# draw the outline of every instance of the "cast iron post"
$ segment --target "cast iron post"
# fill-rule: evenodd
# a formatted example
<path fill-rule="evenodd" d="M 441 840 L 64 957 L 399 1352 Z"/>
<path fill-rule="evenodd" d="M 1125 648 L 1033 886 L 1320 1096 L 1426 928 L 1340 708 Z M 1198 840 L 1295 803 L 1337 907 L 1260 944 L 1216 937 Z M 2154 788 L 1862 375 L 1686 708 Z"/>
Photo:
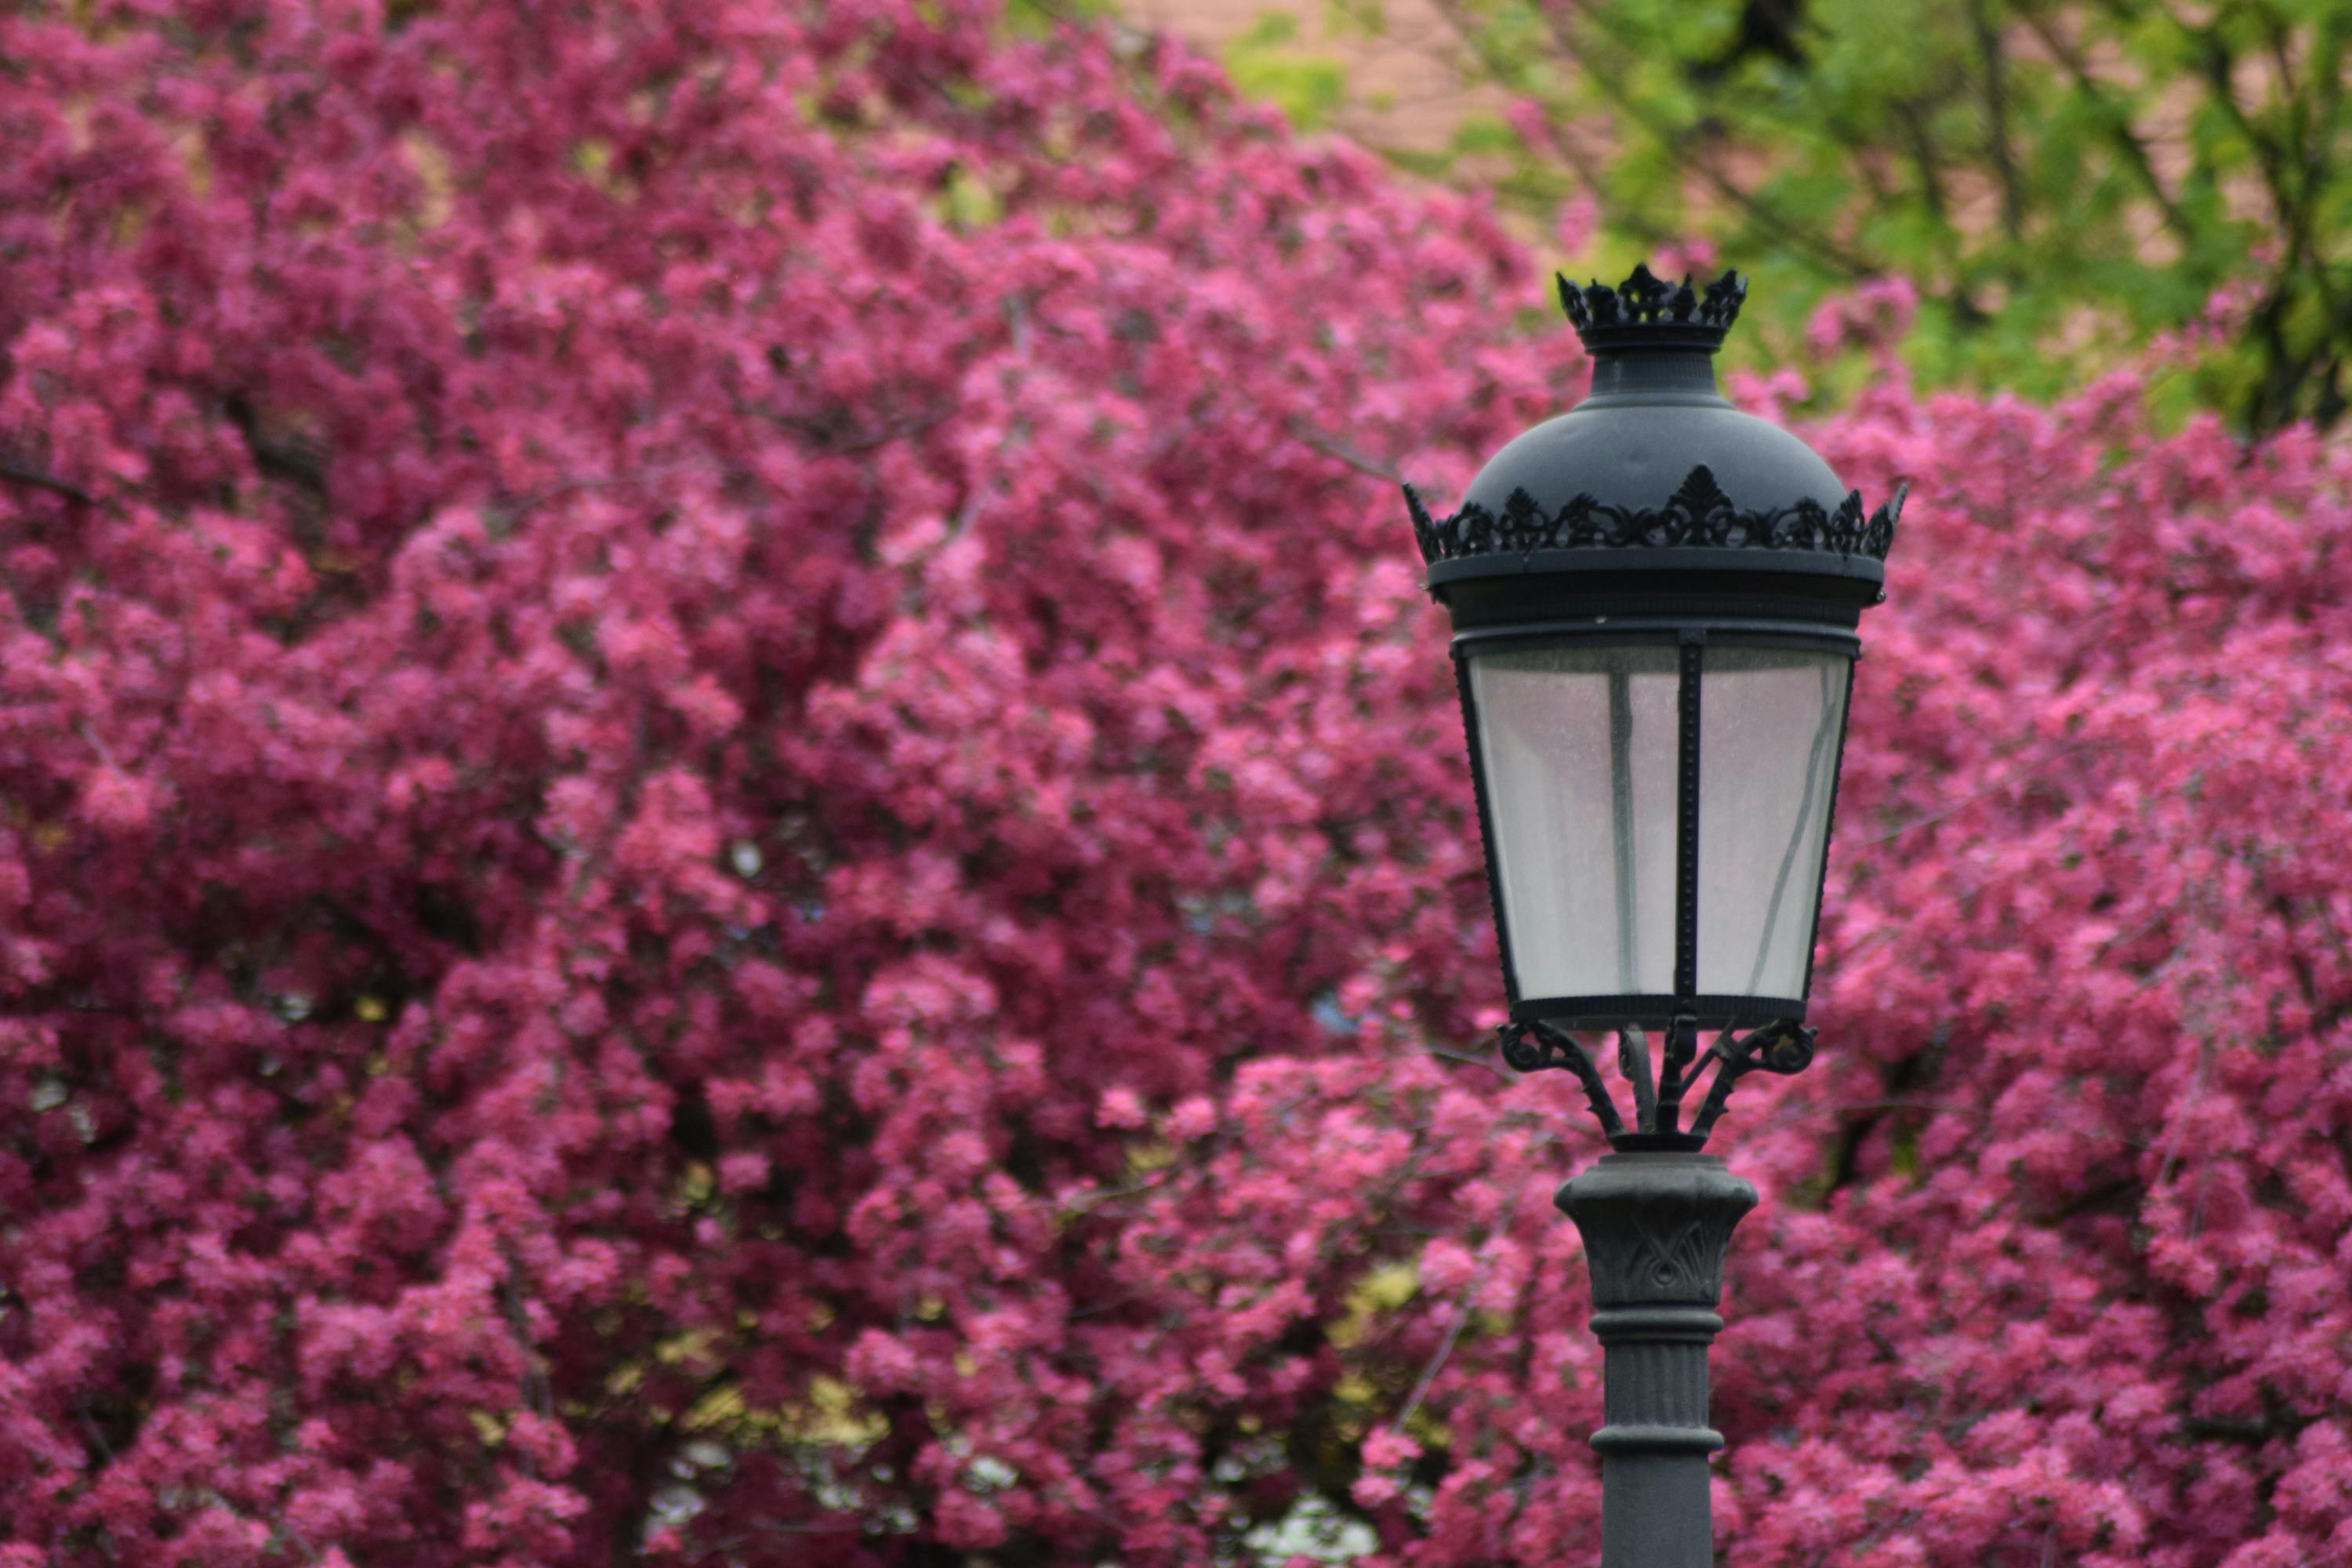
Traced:
<path fill-rule="evenodd" d="M 1612 1153 L 1558 1190 L 1557 1205 L 1575 1222 L 1584 1240 L 1594 1306 L 1592 1328 L 1604 1347 L 1605 1424 L 1590 1440 L 1602 1457 L 1602 1568 L 1713 1568 L 1708 1458 L 1725 1441 L 1708 1424 L 1707 1348 L 1724 1323 L 1717 1312 L 1727 1246 L 1737 1222 L 1759 1202 L 1756 1189 L 1711 1155 L 1691 1151 L 1644 1150 Z"/>

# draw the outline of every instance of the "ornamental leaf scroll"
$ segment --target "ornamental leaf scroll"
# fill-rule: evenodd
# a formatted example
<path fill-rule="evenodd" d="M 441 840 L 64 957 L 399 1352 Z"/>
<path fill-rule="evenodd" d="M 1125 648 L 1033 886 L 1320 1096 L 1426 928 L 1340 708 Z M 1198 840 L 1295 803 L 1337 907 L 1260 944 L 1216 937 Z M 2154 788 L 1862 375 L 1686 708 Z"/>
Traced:
<path fill-rule="evenodd" d="M 1832 510 L 1808 498 L 1770 510 L 1741 510 L 1730 500 L 1706 465 L 1696 465 L 1663 507 L 1633 508 L 1603 503 L 1581 492 L 1549 515 L 1525 489 L 1514 489 L 1498 515 L 1473 501 L 1445 519 L 1433 518 L 1411 485 L 1403 487 L 1422 555 L 1428 564 L 1483 556 L 1516 554 L 1525 558 L 1543 550 L 1682 547 L 1807 551 L 1886 559 L 1908 487 L 1898 487 L 1892 500 L 1866 514 L 1859 490 L 1853 491 Z"/>

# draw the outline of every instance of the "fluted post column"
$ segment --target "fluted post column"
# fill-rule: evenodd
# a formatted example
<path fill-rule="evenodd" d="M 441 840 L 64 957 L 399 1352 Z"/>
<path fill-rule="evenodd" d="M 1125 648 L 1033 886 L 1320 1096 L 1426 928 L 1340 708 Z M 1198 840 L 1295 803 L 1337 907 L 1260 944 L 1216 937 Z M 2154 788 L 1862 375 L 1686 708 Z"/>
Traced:
<path fill-rule="evenodd" d="M 1602 1568 L 1713 1568 L 1708 1457 L 1724 1440 L 1708 1424 L 1707 1348 L 1724 1324 L 1717 1313 L 1725 1254 L 1733 1228 L 1759 1199 L 1755 1188 L 1710 1154 L 1671 1149 L 1613 1152 L 1560 1187 L 1556 1200 L 1582 1235 L 1591 1279 L 1594 1331 L 1605 1348 L 1605 1424 L 1590 1440 L 1602 1456 Z"/>

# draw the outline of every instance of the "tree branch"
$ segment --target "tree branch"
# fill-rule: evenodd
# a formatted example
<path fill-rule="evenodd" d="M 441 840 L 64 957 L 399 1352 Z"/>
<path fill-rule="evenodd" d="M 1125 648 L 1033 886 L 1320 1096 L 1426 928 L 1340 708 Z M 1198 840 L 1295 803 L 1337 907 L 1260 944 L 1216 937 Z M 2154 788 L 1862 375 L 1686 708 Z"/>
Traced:
<path fill-rule="evenodd" d="M 1868 278 L 1883 268 L 1846 249 L 1828 235 L 1803 228 L 1722 173 L 1712 162 L 1695 153 L 1686 153 L 1680 149 L 1687 139 L 1662 121 L 1621 82 L 1622 72 L 1587 64 L 1578 40 L 1568 33 L 1559 13 L 1546 6 L 1538 9 L 1560 50 L 1585 68 L 1584 74 L 1620 107 L 1622 111 L 1658 142 L 1676 166 L 1696 174 L 1768 231 L 1794 248 L 1811 254 L 1819 262 L 1854 279 Z M 1604 31 L 1608 25 L 1584 0 L 1568 0 L 1568 6 Z"/>
<path fill-rule="evenodd" d="M 1843 247 L 1828 235 L 1802 229 L 1756 195 L 1733 182 L 1707 159 L 1684 150 L 1687 140 L 1660 120 L 1619 81 L 1620 72 L 1587 61 L 1580 41 L 1569 32 L 1561 16 L 1550 7 L 1536 8 L 1559 53 L 1582 68 L 1582 72 L 1625 116 L 1658 142 L 1675 166 L 1701 178 L 1762 227 L 1792 248 L 1808 253 L 1828 268 L 1857 280 L 1881 269 Z M 1490 75 L 1507 81 L 1512 77 L 1507 64 L 1479 41 L 1476 21 L 1465 16 L 1457 0 L 1433 0 L 1438 10 L 1475 53 Z M 1606 23 L 1590 13 L 1581 0 L 1570 0 L 1570 5 L 1599 28 Z M 1641 237 L 1655 242 L 1661 233 L 1654 228 Z"/>
<path fill-rule="evenodd" d="M 95 504 L 94 494 L 79 485 L 42 469 L 10 459 L 0 458 L 0 479 L 22 484 L 49 491 L 83 505 Z"/>
<path fill-rule="evenodd" d="M 2091 73 L 2085 59 L 2050 26 L 2047 18 L 2032 9 L 2020 9 L 2020 16 L 2067 71 L 2078 92 L 2090 101 L 2127 166 L 2159 209 L 2168 229 L 2187 247 L 2196 238 L 2193 226 L 2158 175 L 2146 146 L 2132 126 L 2128 113 L 2116 103 Z"/>
<path fill-rule="evenodd" d="M 1490 1247 L 1480 1259 L 1471 1279 L 1464 1287 L 1446 1333 L 1391 1425 L 1400 1431 L 1414 1413 L 1456 1345 L 1463 1330 L 1471 1316 L 1473 1299 L 1491 1266 L 1493 1253 Z M 1507 1234 L 1516 1214 L 1517 1196 L 1516 1193 L 1506 1203 L 1487 1239 Z"/>
<path fill-rule="evenodd" d="M 2012 244 L 2021 243 L 2023 236 L 2023 197 L 2007 118 L 2006 61 L 2000 33 L 1993 24 L 1987 0 L 1969 0 L 1970 20 L 1983 69 L 1982 88 L 1988 123 L 1988 151 L 1993 162 L 2001 188 L 2002 230 Z"/>
<path fill-rule="evenodd" d="M 1295 416 L 1287 423 L 1290 434 L 1303 444 L 1322 454 L 1370 476 L 1395 484 L 1404 483 L 1400 471 L 1393 465 L 1368 456 L 1339 438 L 1318 430 L 1301 418 Z"/>
<path fill-rule="evenodd" d="M 2300 206 L 2287 184 L 2284 150 L 2276 140 L 2257 127 L 2235 97 L 2234 81 L 2237 58 L 2215 26 L 2193 29 L 2174 19 L 2199 45 L 2199 66 L 2211 89 L 2212 99 L 2253 149 L 2279 226 L 2289 234 L 2289 265 L 2300 247 Z"/>

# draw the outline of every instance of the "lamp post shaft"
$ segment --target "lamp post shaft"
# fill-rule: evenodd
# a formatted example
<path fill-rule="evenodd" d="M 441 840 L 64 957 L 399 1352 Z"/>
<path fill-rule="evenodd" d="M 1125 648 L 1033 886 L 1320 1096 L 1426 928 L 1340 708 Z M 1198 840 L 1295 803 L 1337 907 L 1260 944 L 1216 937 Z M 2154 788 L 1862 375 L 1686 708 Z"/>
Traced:
<path fill-rule="evenodd" d="M 1610 1154 L 1560 1188 L 1556 1201 L 1582 1234 L 1592 1285 L 1594 1331 L 1604 1346 L 1605 1424 L 1591 1439 L 1602 1457 L 1602 1568 L 1713 1568 L 1708 1456 L 1724 1443 L 1708 1423 L 1707 1349 L 1723 1322 L 1717 1314 L 1724 1258 L 1732 1229 L 1757 1201 L 1757 1191 L 1712 1155 L 1681 1150 L 1641 1150 Z"/>

